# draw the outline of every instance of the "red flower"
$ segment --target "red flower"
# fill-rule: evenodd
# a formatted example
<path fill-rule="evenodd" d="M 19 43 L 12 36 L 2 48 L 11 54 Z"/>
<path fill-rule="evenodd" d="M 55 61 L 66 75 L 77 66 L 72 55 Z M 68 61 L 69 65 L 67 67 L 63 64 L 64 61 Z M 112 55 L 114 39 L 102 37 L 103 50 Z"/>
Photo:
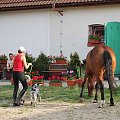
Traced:
<path fill-rule="evenodd" d="M 39 71 L 36 71 L 36 74 L 39 74 Z"/>
<path fill-rule="evenodd" d="M 35 72 L 31 72 L 32 76 L 34 73 Z"/>
<path fill-rule="evenodd" d="M 32 80 L 33 79 L 34 80 L 38 80 L 38 76 L 33 76 Z"/>
<path fill-rule="evenodd" d="M 58 77 L 55 79 L 60 80 L 61 79 L 60 76 L 56 76 Z"/>
<path fill-rule="evenodd" d="M 39 81 L 40 80 L 44 78 L 44 76 L 38 76 Z"/>
<path fill-rule="evenodd" d="M 52 78 L 52 80 L 56 78 L 56 76 L 52 76 L 51 80 Z"/>
<path fill-rule="evenodd" d="M 48 80 L 51 80 L 51 77 L 48 77 Z"/>

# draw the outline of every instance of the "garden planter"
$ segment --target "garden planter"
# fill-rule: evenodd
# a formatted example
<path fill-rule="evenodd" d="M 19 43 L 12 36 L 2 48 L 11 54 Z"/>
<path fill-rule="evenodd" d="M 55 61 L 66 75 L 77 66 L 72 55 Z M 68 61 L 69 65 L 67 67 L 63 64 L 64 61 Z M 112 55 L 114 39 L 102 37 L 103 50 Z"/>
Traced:
<path fill-rule="evenodd" d="M 43 82 L 33 82 L 32 80 L 32 85 L 37 84 L 41 84 L 39 85 L 43 86 L 46 84 Z"/>
<path fill-rule="evenodd" d="M 12 77 L 10 80 L 11 81 L 11 85 L 14 85 L 14 82 Z"/>
<path fill-rule="evenodd" d="M 56 64 L 66 64 L 66 60 L 56 60 Z"/>
<path fill-rule="evenodd" d="M 32 81 L 31 79 L 28 83 L 27 81 L 28 86 L 32 86 Z"/>
<path fill-rule="evenodd" d="M 67 85 L 71 87 L 76 85 L 77 81 L 76 83 L 76 80 L 67 80 Z"/>
<path fill-rule="evenodd" d="M 96 44 L 101 43 L 99 42 L 101 41 L 92 39 L 91 38 L 90 43 Z"/>
<path fill-rule="evenodd" d="M 83 79 L 76 79 L 76 81 L 79 87 L 80 86 L 81 88 L 83 81 Z"/>
<path fill-rule="evenodd" d="M 49 83 L 49 86 L 62 86 L 62 83 Z"/>
<path fill-rule="evenodd" d="M 7 64 L 7 60 L 0 60 L 0 63 L 3 64 Z"/>
<path fill-rule="evenodd" d="M 65 77 L 61 77 L 62 80 L 66 82 L 68 78 L 67 76 Z"/>

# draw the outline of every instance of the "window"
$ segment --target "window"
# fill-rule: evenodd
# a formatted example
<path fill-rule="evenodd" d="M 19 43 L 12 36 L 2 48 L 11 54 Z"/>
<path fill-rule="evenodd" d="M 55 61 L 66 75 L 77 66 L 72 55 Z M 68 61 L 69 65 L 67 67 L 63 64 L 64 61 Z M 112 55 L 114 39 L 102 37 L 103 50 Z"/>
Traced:
<path fill-rule="evenodd" d="M 88 46 L 94 46 L 100 44 L 104 44 L 104 25 L 100 24 L 93 24 L 88 26 L 89 28 L 88 41 Z"/>

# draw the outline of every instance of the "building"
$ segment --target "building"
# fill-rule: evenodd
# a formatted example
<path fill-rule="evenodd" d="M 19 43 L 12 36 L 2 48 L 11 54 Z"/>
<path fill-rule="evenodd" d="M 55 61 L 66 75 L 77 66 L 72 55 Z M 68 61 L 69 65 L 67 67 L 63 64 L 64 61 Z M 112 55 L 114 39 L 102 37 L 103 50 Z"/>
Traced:
<path fill-rule="evenodd" d="M 120 22 L 119 12 L 120 14 L 120 0 L 0 0 L 0 42 L 1 40 L 0 49 L 0 53 L 4 53 L 8 55 L 9 51 L 15 53 L 17 50 L 19 46 L 23 46 L 27 49 L 28 53 L 33 54 L 33 56 L 38 56 L 41 51 L 48 55 L 60 55 L 61 50 L 63 54 L 69 58 L 70 53 L 77 52 L 79 53 L 81 59 L 84 59 L 89 50 L 93 47 L 87 47 L 89 32 L 89 25 L 96 24 L 100 24 L 104 25 L 107 22 L 116 21 Z"/>

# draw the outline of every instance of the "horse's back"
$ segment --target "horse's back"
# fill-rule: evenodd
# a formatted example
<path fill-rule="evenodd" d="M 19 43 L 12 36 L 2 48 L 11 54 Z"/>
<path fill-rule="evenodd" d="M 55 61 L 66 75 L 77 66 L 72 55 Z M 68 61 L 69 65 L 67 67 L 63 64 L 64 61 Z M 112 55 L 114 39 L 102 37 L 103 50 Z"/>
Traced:
<path fill-rule="evenodd" d="M 101 56 L 103 56 L 104 48 L 101 46 L 96 46 L 98 47 L 94 47 L 88 54 L 86 60 L 86 67 L 87 73 L 92 74 L 96 74 L 97 71 L 97 74 L 99 70 L 100 72 L 102 67 L 103 67 L 104 63 L 103 57 Z"/>
<path fill-rule="evenodd" d="M 104 46 L 95 46 L 88 54 L 86 60 L 86 67 L 87 73 L 95 75 L 93 74 L 103 74 L 104 70 L 103 72 L 104 68 L 104 57 L 103 56 L 105 51 L 108 51 L 110 53 L 112 60 L 112 64 L 113 72 L 114 72 L 116 65 L 116 58 L 114 52 L 110 47 Z"/>

